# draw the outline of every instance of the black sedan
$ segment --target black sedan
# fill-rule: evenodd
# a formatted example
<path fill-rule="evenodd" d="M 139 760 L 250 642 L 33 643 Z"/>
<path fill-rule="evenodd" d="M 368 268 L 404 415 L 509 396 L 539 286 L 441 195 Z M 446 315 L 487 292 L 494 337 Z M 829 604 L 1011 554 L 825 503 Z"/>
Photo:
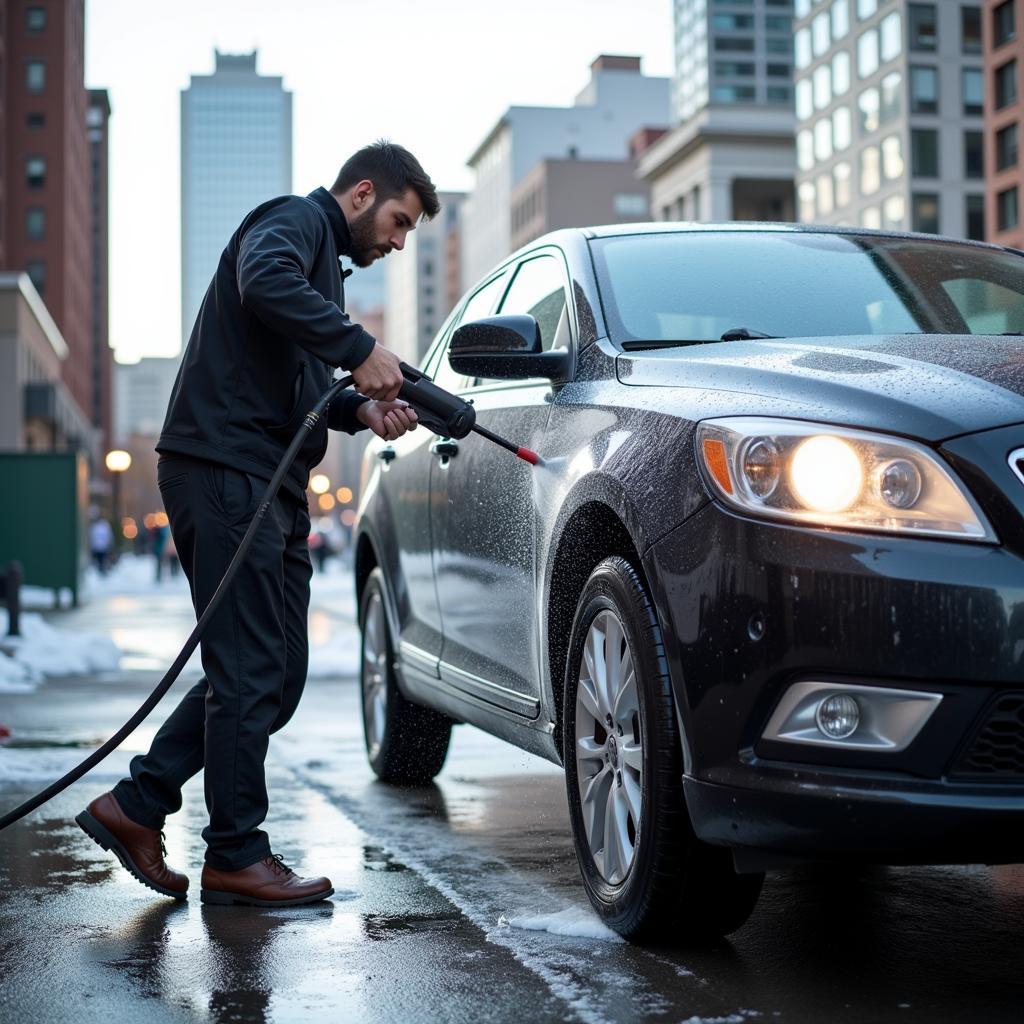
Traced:
<path fill-rule="evenodd" d="M 475 436 L 456 441 L 421 431 L 367 448 L 356 543 L 366 744 L 373 771 L 388 782 L 424 783 L 442 769 L 452 723 L 470 723 L 565 766 L 573 833 L 584 885 L 600 917 L 628 938 L 699 937 L 734 931 L 753 911 L 765 869 L 804 860 L 906 864 L 1018 862 L 1024 858 L 1024 260 L 1015 250 L 926 236 L 774 225 L 653 225 L 556 231 L 507 259 L 463 298 L 436 338 L 423 367 L 443 387 L 473 401 L 479 423 L 541 454 L 535 468 Z"/>

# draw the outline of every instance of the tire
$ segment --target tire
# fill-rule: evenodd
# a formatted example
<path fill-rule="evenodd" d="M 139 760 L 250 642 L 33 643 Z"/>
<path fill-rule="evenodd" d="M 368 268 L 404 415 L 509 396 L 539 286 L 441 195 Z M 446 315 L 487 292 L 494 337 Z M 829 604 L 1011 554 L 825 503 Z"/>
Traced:
<path fill-rule="evenodd" d="M 638 571 L 621 556 L 601 561 L 585 583 L 573 623 L 564 689 L 564 757 L 571 826 L 584 886 L 596 912 L 608 926 L 631 941 L 711 941 L 738 929 L 752 913 L 762 886 L 763 874 L 741 875 L 734 871 L 730 850 L 701 843 L 692 830 L 683 795 L 681 746 L 663 641 L 654 608 Z"/>
<path fill-rule="evenodd" d="M 403 696 L 397 685 L 394 654 L 385 607 L 384 577 L 380 569 L 376 567 L 370 575 L 362 595 L 359 620 L 361 633 L 360 699 L 367 756 L 372 770 L 384 782 L 400 785 L 422 785 L 430 782 L 442 769 L 448 751 L 452 722 L 448 717 L 432 709 L 412 703 Z"/>

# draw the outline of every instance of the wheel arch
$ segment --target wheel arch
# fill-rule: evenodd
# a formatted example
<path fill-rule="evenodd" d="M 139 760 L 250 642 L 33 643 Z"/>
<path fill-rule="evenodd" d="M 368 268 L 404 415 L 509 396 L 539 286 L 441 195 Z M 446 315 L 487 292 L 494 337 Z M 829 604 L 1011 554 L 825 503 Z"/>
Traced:
<path fill-rule="evenodd" d="M 637 543 L 622 516 L 605 501 L 591 497 L 579 505 L 568 517 L 560 533 L 556 549 L 550 564 L 546 611 L 547 664 L 552 692 L 552 707 L 555 717 L 554 739 L 560 756 L 565 758 L 562 733 L 564 682 L 572 624 L 585 583 L 596 566 L 606 558 L 618 555 L 630 562 L 647 585 L 647 580 L 641 558 L 641 545 Z"/>

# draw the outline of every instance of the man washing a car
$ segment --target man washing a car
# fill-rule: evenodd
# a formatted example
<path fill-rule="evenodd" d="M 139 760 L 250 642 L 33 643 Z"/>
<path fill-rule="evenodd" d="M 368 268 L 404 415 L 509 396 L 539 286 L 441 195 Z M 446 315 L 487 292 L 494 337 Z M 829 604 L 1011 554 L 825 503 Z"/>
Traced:
<path fill-rule="evenodd" d="M 403 380 L 397 357 L 346 316 L 340 255 L 362 268 L 404 246 L 407 233 L 440 210 L 435 187 L 413 155 L 400 146 L 378 141 L 346 160 L 332 188 L 270 200 L 247 215 L 224 249 L 186 348 L 158 445 L 158 483 L 198 616 L 207 605 L 239 544 L 264 489 L 308 409 L 327 388 L 337 367 L 353 374 L 357 392 L 346 391 L 308 437 L 200 645 L 204 675 L 162 725 L 147 753 L 132 759 L 129 777 L 95 800 L 75 819 L 92 838 L 113 851 L 136 878 L 161 894 L 184 900 L 189 878 L 165 864 L 161 830 L 166 816 L 180 809 L 182 785 L 203 768 L 209 823 L 202 835 L 208 846 L 201 881 L 201 899 L 212 903 L 287 906 L 316 902 L 334 893 L 328 878 L 300 878 L 274 854 L 262 825 L 269 806 L 263 766 L 270 736 L 294 714 L 305 682 L 308 655 L 307 620 L 311 566 L 307 544 L 310 522 L 304 494 L 310 469 L 322 459 L 329 427 L 353 433 L 367 427 L 386 440 L 416 428 L 416 413 L 396 397 Z"/>

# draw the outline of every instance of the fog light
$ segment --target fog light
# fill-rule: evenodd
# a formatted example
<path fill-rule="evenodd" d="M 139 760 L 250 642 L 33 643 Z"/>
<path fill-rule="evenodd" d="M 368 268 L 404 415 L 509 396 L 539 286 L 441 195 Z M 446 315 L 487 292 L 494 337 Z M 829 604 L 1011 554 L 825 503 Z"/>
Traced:
<path fill-rule="evenodd" d="M 832 739 L 846 739 L 856 731 L 860 721 L 860 709 L 856 699 L 846 694 L 836 694 L 825 699 L 819 704 L 816 714 L 816 723 L 821 732 Z"/>

